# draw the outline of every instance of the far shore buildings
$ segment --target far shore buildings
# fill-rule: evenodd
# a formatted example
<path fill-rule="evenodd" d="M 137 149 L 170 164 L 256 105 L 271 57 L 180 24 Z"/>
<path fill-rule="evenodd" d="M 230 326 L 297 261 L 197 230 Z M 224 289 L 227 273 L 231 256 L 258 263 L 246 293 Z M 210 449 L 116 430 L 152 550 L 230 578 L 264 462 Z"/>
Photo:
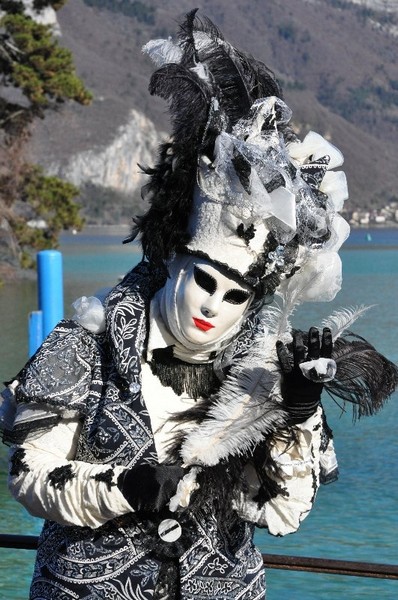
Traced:
<path fill-rule="evenodd" d="M 371 227 L 375 226 L 394 227 L 398 227 L 398 202 L 393 202 L 380 209 L 374 209 L 366 210 L 358 208 L 351 211 L 346 211 L 341 213 L 349 222 L 352 227 Z"/>

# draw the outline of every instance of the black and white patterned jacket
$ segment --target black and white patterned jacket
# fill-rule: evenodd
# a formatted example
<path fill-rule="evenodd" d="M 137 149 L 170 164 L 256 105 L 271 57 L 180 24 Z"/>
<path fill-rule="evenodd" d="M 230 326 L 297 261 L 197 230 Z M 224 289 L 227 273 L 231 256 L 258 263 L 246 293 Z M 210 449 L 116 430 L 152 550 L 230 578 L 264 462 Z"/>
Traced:
<path fill-rule="evenodd" d="M 16 403 L 14 426 L 8 434 L 8 441 L 12 446 L 10 465 L 10 488 L 13 494 L 32 514 L 45 519 L 39 547 L 30 598 L 69 600 L 73 598 L 140 600 L 158 598 L 251 600 L 264 598 L 265 588 L 262 559 L 252 540 L 255 523 L 268 528 L 276 536 L 294 531 L 311 508 L 319 482 L 322 457 L 334 464 L 334 455 L 329 438 L 325 441 L 321 408 L 307 423 L 297 426 L 295 443 L 288 448 L 281 443 L 275 445 L 280 477 L 280 491 L 261 506 L 249 497 L 256 495 L 250 488 L 250 477 L 237 493 L 227 519 L 221 510 L 217 489 L 206 488 L 206 494 L 181 516 L 183 543 L 175 550 L 165 547 L 157 535 L 157 519 L 144 519 L 133 511 L 115 483 L 121 471 L 138 464 L 155 464 L 158 460 L 150 418 L 141 389 L 141 365 L 146 346 L 150 299 L 162 283 L 143 262 L 113 290 L 106 301 L 107 329 L 102 334 L 92 334 L 74 321 L 63 321 L 53 331 L 13 384 Z M 164 591 L 159 574 L 170 559 L 178 564 L 178 592 Z M 253 323 L 249 323 L 234 348 L 235 356 L 251 347 Z M 251 464 L 246 464 L 245 473 L 250 475 Z"/>

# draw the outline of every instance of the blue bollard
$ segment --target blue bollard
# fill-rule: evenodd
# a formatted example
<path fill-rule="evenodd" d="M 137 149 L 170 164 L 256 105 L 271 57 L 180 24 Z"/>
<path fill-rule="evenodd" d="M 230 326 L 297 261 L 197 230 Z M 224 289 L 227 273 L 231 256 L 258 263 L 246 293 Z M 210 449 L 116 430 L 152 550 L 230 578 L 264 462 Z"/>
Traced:
<path fill-rule="evenodd" d="M 38 277 L 38 299 L 39 309 L 43 315 L 43 326 L 42 333 L 43 341 L 61 319 L 62 319 L 64 314 L 63 295 L 63 277 L 62 256 L 61 252 L 54 250 L 45 250 L 38 253 L 37 257 Z"/>
<path fill-rule="evenodd" d="M 33 355 L 42 343 L 43 339 L 43 316 L 42 311 L 34 311 L 29 314 L 29 322 L 28 329 L 29 333 L 28 346 L 28 351 L 29 357 L 32 357 Z"/>
<path fill-rule="evenodd" d="M 55 326 L 64 316 L 63 295 L 63 278 L 62 255 L 59 251 L 53 250 L 45 250 L 37 253 L 38 291 L 38 300 L 39 310 L 31 312 L 29 316 L 28 337 L 28 346 L 29 358 L 33 355 L 47 336 Z"/>

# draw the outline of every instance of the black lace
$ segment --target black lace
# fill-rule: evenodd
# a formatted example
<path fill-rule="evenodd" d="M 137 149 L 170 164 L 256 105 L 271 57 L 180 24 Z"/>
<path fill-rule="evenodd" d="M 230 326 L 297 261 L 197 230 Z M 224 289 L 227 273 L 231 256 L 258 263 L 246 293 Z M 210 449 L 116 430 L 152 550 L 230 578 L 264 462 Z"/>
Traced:
<path fill-rule="evenodd" d="M 173 347 L 171 346 L 164 349 L 157 349 L 153 351 L 152 358 L 150 364 L 153 374 L 156 375 L 164 386 L 172 388 L 174 392 L 178 395 L 185 393 L 196 400 L 200 398 L 207 398 L 218 389 L 220 382 L 214 371 L 212 363 L 198 364 L 193 364 L 187 363 L 173 356 Z"/>

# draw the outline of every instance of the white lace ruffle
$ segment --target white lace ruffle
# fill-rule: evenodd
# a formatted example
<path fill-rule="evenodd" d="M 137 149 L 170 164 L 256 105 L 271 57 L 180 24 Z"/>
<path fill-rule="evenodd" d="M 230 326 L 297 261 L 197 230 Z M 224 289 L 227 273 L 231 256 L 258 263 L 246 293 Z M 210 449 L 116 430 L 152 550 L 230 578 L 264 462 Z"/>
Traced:
<path fill-rule="evenodd" d="M 336 362 L 333 359 L 321 357 L 315 360 L 312 360 L 301 363 L 299 366 L 303 374 L 307 379 L 318 382 L 327 382 L 333 380 L 336 374 L 337 368 Z"/>
<path fill-rule="evenodd" d="M 175 495 L 171 498 L 169 504 L 169 508 L 171 512 L 175 512 L 179 507 L 185 508 L 189 506 L 191 494 L 200 487 L 196 480 L 197 475 L 200 469 L 194 467 L 179 481 Z"/>

